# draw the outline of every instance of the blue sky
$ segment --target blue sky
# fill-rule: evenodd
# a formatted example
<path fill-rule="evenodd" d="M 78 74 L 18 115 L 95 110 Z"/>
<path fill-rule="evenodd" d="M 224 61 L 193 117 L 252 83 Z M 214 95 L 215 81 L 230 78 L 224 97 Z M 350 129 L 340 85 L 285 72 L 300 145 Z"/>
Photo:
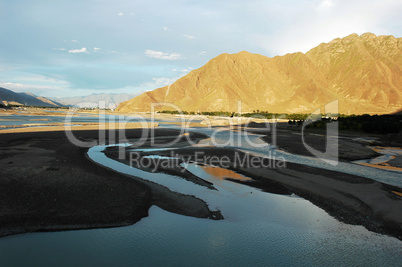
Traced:
<path fill-rule="evenodd" d="M 67 1 L 49 0 L 0 0 L 0 86 L 19 92 L 29 92 L 50 97 L 87 95 L 93 93 L 136 93 L 161 87 L 173 82 L 193 69 L 199 68 L 212 58 L 222 53 L 234 53 L 245 50 L 271 57 L 299 51 L 305 52 L 323 42 L 354 33 L 372 32 L 378 35 L 392 35 L 402 38 L 402 1 L 394 0 L 294 0 L 272 1 L 268 0 L 230 1 L 191 1 L 179 0 L 175 1 L 155 0 L 144 1 L 122 0 L 71 0 Z"/>

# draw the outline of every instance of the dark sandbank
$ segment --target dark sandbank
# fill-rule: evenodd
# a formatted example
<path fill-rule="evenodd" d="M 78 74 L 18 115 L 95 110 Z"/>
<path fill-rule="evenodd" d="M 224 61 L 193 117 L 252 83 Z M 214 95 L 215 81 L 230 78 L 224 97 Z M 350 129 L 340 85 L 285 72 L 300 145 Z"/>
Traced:
<path fill-rule="evenodd" d="M 0 235 L 7 235 L 35 231 L 45 231 L 120 226 L 133 224 L 145 216 L 150 206 L 154 204 L 168 211 L 199 218 L 222 219 L 220 212 L 211 212 L 205 202 L 192 196 L 175 193 L 163 186 L 134 177 L 128 177 L 102 167 L 92 162 L 85 156 L 87 149 L 74 146 L 66 138 L 64 132 L 38 132 L 40 133 L 0 134 L 0 185 L 0 230 Z M 287 163 L 285 168 L 250 168 L 231 165 L 228 168 L 253 179 L 249 182 L 230 179 L 230 181 L 256 187 L 264 191 L 279 194 L 289 194 L 294 193 L 312 202 L 343 222 L 362 225 L 368 229 L 380 233 L 389 234 L 402 240 L 402 206 L 401 197 L 392 192 L 402 192 L 401 188 L 387 185 L 362 177 L 295 164 Z M 184 158 L 194 156 L 195 151 L 208 156 L 228 157 L 233 164 L 235 153 L 244 153 L 228 148 L 202 147 L 188 147 L 187 137 L 196 142 L 206 136 L 194 133 L 182 138 L 175 146 L 174 153 Z M 279 129 L 277 148 L 297 154 L 305 153 L 299 139 L 301 135 L 289 133 L 286 129 Z M 213 185 L 178 168 L 158 169 L 154 171 L 173 174 L 213 190 Z M 179 130 L 155 129 L 157 146 L 164 146 L 178 136 Z M 98 138 L 97 131 L 76 131 L 76 136 L 83 140 L 94 140 Z M 356 159 L 355 145 L 343 150 L 342 160 Z M 141 137 L 141 129 L 126 130 L 127 139 L 134 141 Z M 150 153 L 142 152 L 141 156 L 156 154 L 163 156 L 171 156 L 171 150 Z M 114 159 L 118 159 L 117 152 L 111 147 L 105 154 Z M 141 147 L 152 147 L 149 139 Z M 265 138 L 268 142 L 271 138 L 269 133 Z M 368 152 L 364 156 L 373 155 Z M 122 160 L 126 165 L 128 160 Z"/>
<path fill-rule="evenodd" d="M 204 202 L 193 197 L 173 193 L 168 189 L 158 185 L 151 185 L 104 168 L 89 160 L 86 156 L 87 148 L 80 148 L 69 142 L 64 132 L 45 132 L 0 134 L 0 236 L 29 232 L 95 228 L 131 225 L 147 215 L 149 207 L 154 204 L 172 212 L 204 218 L 218 218 L 219 214 L 210 211 Z M 98 131 L 76 131 L 74 136 L 83 141 L 92 141 L 98 139 Z M 155 129 L 156 136 L 177 136 L 179 132 L 175 130 Z M 142 134 L 141 129 L 126 130 L 126 138 L 139 138 Z M 193 138 L 199 138 L 204 135 L 198 135 Z"/>

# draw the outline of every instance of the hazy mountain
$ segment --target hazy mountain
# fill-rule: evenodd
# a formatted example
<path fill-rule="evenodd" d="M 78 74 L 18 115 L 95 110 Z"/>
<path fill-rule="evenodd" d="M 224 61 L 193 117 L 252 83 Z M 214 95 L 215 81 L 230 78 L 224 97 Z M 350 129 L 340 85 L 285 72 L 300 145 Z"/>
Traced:
<path fill-rule="evenodd" d="M 310 112 L 334 100 L 339 99 L 339 108 L 341 113 L 387 113 L 402 109 L 402 38 L 396 38 L 392 36 L 377 36 L 370 33 L 361 35 L 353 34 L 341 39 L 336 39 L 328 43 L 323 43 L 304 54 L 299 52 L 271 58 L 243 51 L 236 54 L 223 54 L 211 60 L 201 68 L 194 70 L 171 85 L 148 92 L 120 104 L 117 110 L 122 112 L 137 111 L 149 111 L 152 102 L 166 102 L 175 104 L 185 111 L 237 111 L 237 100 L 242 100 L 242 111 L 262 110 L 272 112 Z M 159 110 L 168 109 L 160 106 Z"/>
<path fill-rule="evenodd" d="M 4 105 L 25 105 L 29 106 L 50 107 L 57 107 L 64 106 L 64 105 L 57 102 L 44 97 L 33 95 L 35 94 L 29 93 L 17 93 L 7 89 L 3 88 L 0 87 L 0 102 Z"/>
<path fill-rule="evenodd" d="M 71 97 L 58 98 L 57 100 L 61 103 L 82 108 L 91 108 L 98 107 L 103 102 L 106 108 L 116 108 L 121 102 L 126 101 L 138 95 L 139 94 L 92 94 L 87 96 Z"/>

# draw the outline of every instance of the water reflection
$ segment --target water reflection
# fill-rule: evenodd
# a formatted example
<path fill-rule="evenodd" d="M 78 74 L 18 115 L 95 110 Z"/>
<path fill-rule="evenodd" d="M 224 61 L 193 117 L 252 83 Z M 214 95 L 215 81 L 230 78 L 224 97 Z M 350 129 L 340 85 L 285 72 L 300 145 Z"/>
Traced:
<path fill-rule="evenodd" d="M 173 190 L 195 195 L 206 200 L 208 204 L 221 210 L 226 219 L 221 221 L 195 218 L 173 214 L 156 207 L 151 208 L 148 217 L 129 227 L 64 232 L 24 234 L 0 239 L 0 257 L 2 265 L 37 265 L 69 266 L 77 264 L 96 266 L 127 266 L 190 265 L 195 266 L 218 265 L 263 265 L 338 265 L 376 265 L 391 266 L 402 262 L 402 243 L 394 238 L 373 233 L 360 226 L 347 225 L 338 221 L 319 208 L 301 198 L 269 194 L 250 187 L 229 182 L 218 177 L 234 175 L 218 168 L 190 164 L 187 168 L 201 177 L 213 182 L 218 190 L 211 190 L 171 176 L 146 173 L 110 159 L 102 153 L 104 146 L 91 148 L 89 155 L 93 160 L 117 171 L 142 177 L 164 185 Z"/>
<path fill-rule="evenodd" d="M 128 227 L 49 233 L 24 234 L 0 239 L 0 253 L 1 265 L 70 266 L 77 264 L 95 266 L 127 266 L 190 265 L 194 266 L 217 265 L 260 265 L 313 265 L 317 266 L 330 265 L 372 265 L 393 266 L 402 263 L 402 243 L 394 238 L 373 233 L 360 226 L 347 225 L 338 221 L 319 208 L 301 198 L 269 194 L 256 189 L 226 181 L 222 178 L 244 179 L 248 178 L 229 170 L 194 164 L 187 165 L 187 169 L 204 179 L 214 183 L 219 190 L 210 190 L 170 175 L 148 173 L 135 169 L 106 157 L 102 152 L 105 146 L 92 147 L 88 155 L 95 161 L 117 171 L 159 183 L 175 191 L 191 194 L 203 199 L 213 208 L 219 208 L 227 219 L 220 221 L 193 218 L 170 213 L 154 206 L 150 209 L 149 216 L 136 224 Z M 289 154 L 288 159 L 303 162 L 304 158 Z M 222 141 L 225 137 L 220 133 L 219 137 Z"/>
<path fill-rule="evenodd" d="M 209 175 L 218 179 L 226 179 L 224 178 L 234 179 L 242 181 L 251 181 L 252 179 L 250 178 L 235 172 L 231 170 L 213 166 L 205 165 L 206 166 L 200 165 L 196 166 Z"/>

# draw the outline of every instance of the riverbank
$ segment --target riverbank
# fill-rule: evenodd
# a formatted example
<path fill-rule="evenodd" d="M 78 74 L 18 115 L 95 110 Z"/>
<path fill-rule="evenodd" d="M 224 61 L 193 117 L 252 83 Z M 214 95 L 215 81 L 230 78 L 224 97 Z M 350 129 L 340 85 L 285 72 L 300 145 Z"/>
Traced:
<path fill-rule="evenodd" d="M 305 143 L 313 149 L 323 153 L 326 152 L 327 138 L 325 129 L 305 128 L 302 134 L 302 127 L 290 126 L 286 123 L 278 123 L 275 128 L 276 130 L 274 136 L 272 133 L 272 124 L 251 122 L 248 126 L 243 125 L 236 127 L 244 131 L 264 135 L 263 140 L 270 144 L 274 144 L 281 150 L 286 152 L 310 157 L 314 155 L 306 148 Z M 334 156 L 344 162 L 354 162 L 368 160 L 387 154 L 383 151 L 388 148 L 392 150 L 398 150 L 402 149 L 402 133 L 380 134 L 366 134 L 361 132 L 349 131 L 339 131 L 338 136 L 338 148 L 335 152 L 339 154 Z M 402 152 L 391 153 L 392 157 L 386 161 L 375 164 L 363 164 L 367 166 L 391 170 L 402 171 Z"/>
<path fill-rule="evenodd" d="M 128 225 L 136 222 L 147 215 L 148 208 L 152 205 L 156 205 L 168 211 L 199 218 L 223 219 L 219 211 L 211 211 L 204 201 L 195 197 L 174 192 L 161 185 L 135 177 L 128 177 L 100 166 L 85 157 L 87 149 L 77 147 L 70 143 L 64 132 L 42 132 L 1 134 L 0 155 L 0 195 L 3 199 L 0 203 L 0 236 L 25 232 L 96 228 Z M 280 194 L 296 194 L 310 201 L 341 221 L 352 224 L 362 225 L 375 232 L 392 235 L 402 240 L 401 188 L 384 184 L 367 178 L 287 162 L 285 168 L 261 167 L 234 166 L 235 153 L 244 153 L 235 149 L 211 147 L 188 147 L 188 139 L 195 143 L 205 138 L 205 135 L 193 132 L 180 135 L 179 130 L 165 129 L 154 129 L 156 134 L 152 141 L 149 137 L 141 146 L 147 148 L 152 147 L 152 143 L 170 147 L 169 143 L 179 137 L 174 146 L 174 153 L 181 157 L 194 157 L 195 152 L 210 157 L 227 157 L 231 165 L 226 167 L 251 178 L 251 181 L 239 181 L 231 178 L 230 181 L 258 188 L 266 192 Z M 291 153 L 303 154 L 300 136 L 284 129 L 279 129 L 277 137 L 277 147 Z M 145 171 L 158 167 L 154 171 L 177 175 L 196 184 L 215 190 L 212 184 L 186 172 L 180 167 L 174 167 L 161 169 L 156 165 Z M 375 155 L 370 149 L 352 142 L 351 146 L 341 149 L 342 160 L 347 161 L 359 157 Z M 97 131 L 78 130 L 73 133 L 79 141 L 96 141 L 99 137 Z M 119 142 L 137 141 L 142 135 L 142 129 L 126 130 L 126 139 Z M 118 160 L 118 152 L 108 149 L 106 156 Z M 171 150 L 157 152 L 157 156 L 171 156 Z M 117 131 L 107 131 L 106 137 L 118 137 Z M 322 137 L 313 139 L 317 134 L 312 131 L 311 140 L 323 140 Z M 143 151 L 140 156 L 148 156 L 156 153 Z M 247 129 L 262 134 L 264 129 Z M 270 133 L 266 132 L 265 140 L 269 141 Z M 127 164 L 128 153 L 126 159 L 121 161 Z"/>
<path fill-rule="evenodd" d="M 190 197 L 173 194 L 163 187 L 153 187 L 142 182 L 101 167 L 88 159 L 86 155 L 87 148 L 80 148 L 69 142 L 64 131 L 41 131 L 43 132 L 0 133 L 0 236 L 37 231 L 52 231 L 112 227 L 130 225 L 147 216 L 149 207 L 155 204 L 170 211 L 203 218 L 212 217 L 206 204 L 201 201 Z M 77 139 L 83 141 L 95 141 L 99 139 L 98 131 L 81 129 L 72 132 Z M 140 138 L 142 133 L 141 129 L 126 130 L 126 138 Z M 178 135 L 177 131 L 155 129 L 156 136 L 169 136 Z M 112 132 L 117 136 L 117 132 L 107 131 L 106 137 L 110 137 Z"/>
<path fill-rule="evenodd" d="M 392 186 L 363 177 L 288 162 L 284 165 L 270 162 L 270 166 L 256 166 L 255 163 L 264 161 L 261 157 L 251 155 L 235 149 L 227 148 L 203 147 L 190 147 L 171 150 L 157 151 L 158 156 L 167 157 L 172 156 L 172 152 L 184 162 L 191 161 L 201 164 L 211 164 L 211 162 L 197 161 L 196 159 L 225 159 L 224 161 L 214 160 L 215 167 L 227 168 L 252 179 L 248 181 L 236 179 L 226 179 L 234 182 L 254 187 L 269 193 L 289 195 L 293 193 L 306 199 L 325 210 L 331 215 L 341 221 L 349 224 L 365 226 L 369 230 L 383 234 L 387 234 L 402 239 L 402 201 L 400 193 L 402 189 L 396 186 Z M 175 165 L 167 164 L 168 159 L 164 159 L 165 163 L 159 162 L 158 166 L 146 164 L 149 171 L 164 173 L 173 173 L 184 178 L 185 173 L 183 165 Z M 152 151 L 139 152 L 139 161 L 156 154 Z M 111 149 L 105 155 L 118 161 L 117 152 Z M 220 166 L 220 162 L 230 163 L 226 166 Z M 125 164 L 129 164 L 127 160 L 119 160 Z M 126 158 L 128 158 L 130 152 L 127 152 Z"/>
<path fill-rule="evenodd" d="M 66 125 L 63 123 L 43 124 L 37 125 L 26 124 L 18 127 L 12 126 L 8 126 L 0 127 L 0 134 L 15 133 L 21 133 L 44 132 L 52 132 L 77 131 L 86 131 L 91 130 L 95 131 L 104 130 L 126 129 L 130 129 L 153 128 L 158 127 L 158 123 L 146 122 L 148 123 L 131 122 L 129 123 L 79 123 L 79 125 Z"/>

